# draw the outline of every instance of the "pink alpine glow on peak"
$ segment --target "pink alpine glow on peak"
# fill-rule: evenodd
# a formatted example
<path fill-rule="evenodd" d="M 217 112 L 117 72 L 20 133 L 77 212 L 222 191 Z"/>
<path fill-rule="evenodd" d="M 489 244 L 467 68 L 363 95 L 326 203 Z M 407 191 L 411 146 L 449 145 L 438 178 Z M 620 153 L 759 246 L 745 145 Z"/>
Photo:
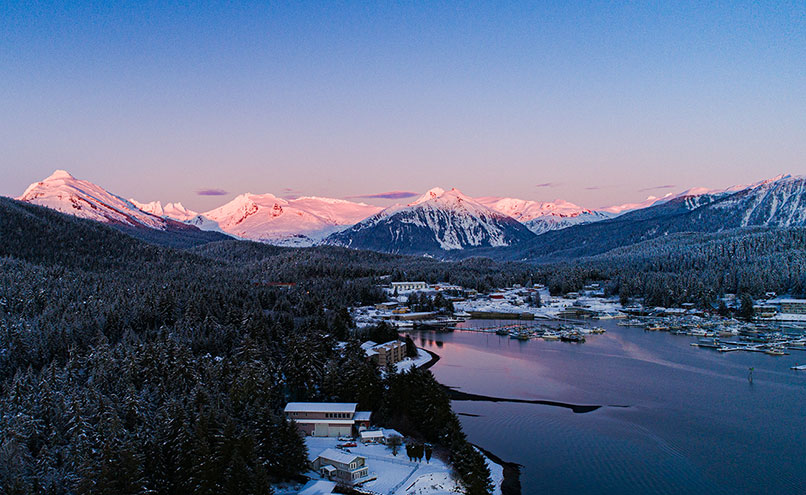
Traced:
<path fill-rule="evenodd" d="M 58 211 L 79 217 L 109 223 L 118 223 L 133 226 L 142 226 L 162 230 L 166 229 L 166 221 L 158 217 L 145 212 L 132 203 L 107 191 L 101 187 L 88 181 L 77 179 L 64 170 L 57 170 L 43 181 L 32 183 L 18 200 L 47 207 Z"/>

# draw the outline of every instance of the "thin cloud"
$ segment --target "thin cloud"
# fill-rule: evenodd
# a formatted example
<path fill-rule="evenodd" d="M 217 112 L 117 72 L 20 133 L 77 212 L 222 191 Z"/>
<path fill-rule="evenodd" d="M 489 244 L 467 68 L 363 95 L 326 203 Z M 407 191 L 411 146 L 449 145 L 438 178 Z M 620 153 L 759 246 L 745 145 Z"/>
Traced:
<path fill-rule="evenodd" d="M 227 195 L 228 191 L 221 189 L 211 188 L 209 189 L 201 189 L 196 191 L 197 195 L 204 196 L 220 196 Z"/>
<path fill-rule="evenodd" d="M 585 187 L 586 190 L 598 190 L 602 189 L 602 186 L 588 186 L 590 187 Z"/>
<path fill-rule="evenodd" d="M 552 188 L 557 187 L 561 185 L 560 183 L 552 182 L 548 182 L 546 183 L 536 184 L 535 187 L 538 188 Z"/>
<path fill-rule="evenodd" d="M 391 191 L 382 193 L 361 195 L 349 196 L 346 198 L 350 199 L 398 199 L 409 198 L 413 197 L 418 196 L 419 193 L 408 191 Z"/>
<path fill-rule="evenodd" d="M 666 185 L 662 185 L 644 188 L 643 189 L 639 189 L 639 192 L 644 192 L 656 190 L 671 189 L 675 188 L 676 186 L 672 184 L 668 184 Z"/>
<path fill-rule="evenodd" d="M 281 196 L 283 199 L 290 200 L 296 199 L 302 196 L 302 191 L 292 188 L 286 187 L 281 190 Z"/>

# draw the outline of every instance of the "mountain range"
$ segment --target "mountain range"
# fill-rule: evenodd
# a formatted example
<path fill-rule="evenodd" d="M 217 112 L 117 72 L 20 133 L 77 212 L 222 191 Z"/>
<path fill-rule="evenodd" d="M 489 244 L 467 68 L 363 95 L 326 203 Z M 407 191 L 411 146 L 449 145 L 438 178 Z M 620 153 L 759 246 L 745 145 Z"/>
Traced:
<path fill-rule="evenodd" d="M 281 198 L 271 194 L 242 194 L 220 207 L 201 213 L 186 208 L 180 203 L 140 202 L 134 199 L 126 200 L 88 181 L 77 179 L 64 170 L 58 170 L 49 177 L 28 187 L 18 199 L 80 217 L 107 223 L 137 236 L 180 246 L 197 244 L 229 237 L 252 240 L 283 246 L 307 246 L 325 244 L 405 254 L 420 254 L 457 258 L 480 255 L 501 259 L 528 260 L 564 258 L 601 253 L 611 249 L 678 232 L 711 232 L 759 225 L 781 227 L 806 225 L 806 178 L 784 175 L 756 183 L 719 190 L 696 188 L 662 197 L 650 197 L 642 203 L 628 203 L 598 210 L 587 209 L 566 201 L 541 202 L 514 198 L 486 197 L 472 198 L 455 189 L 433 188 L 411 203 L 387 208 L 339 199 L 317 197 Z"/>

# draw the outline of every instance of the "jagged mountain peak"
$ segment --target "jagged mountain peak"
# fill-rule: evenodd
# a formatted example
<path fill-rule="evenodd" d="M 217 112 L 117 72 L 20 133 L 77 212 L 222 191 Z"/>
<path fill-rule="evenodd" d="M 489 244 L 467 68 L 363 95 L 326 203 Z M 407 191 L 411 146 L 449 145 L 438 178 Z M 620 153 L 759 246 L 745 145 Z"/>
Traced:
<path fill-rule="evenodd" d="M 154 201 L 147 203 L 142 203 L 130 197 L 129 201 L 141 210 L 153 215 L 178 221 L 185 222 L 198 216 L 200 214 L 187 208 L 180 202 L 169 202 L 164 205 L 159 201 Z"/>
<path fill-rule="evenodd" d="M 326 239 L 326 243 L 358 248 L 405 253 L 433 253 L 477 247 L 496 247 L 514 245 L 535 235 L 515 219 L 489 208 L 455 188 L 448 191 L 436 187 L 428 191 L 416 201 L 405 206 L 397 205 L 390 207 L 342 232 L 334 234 Z"/>

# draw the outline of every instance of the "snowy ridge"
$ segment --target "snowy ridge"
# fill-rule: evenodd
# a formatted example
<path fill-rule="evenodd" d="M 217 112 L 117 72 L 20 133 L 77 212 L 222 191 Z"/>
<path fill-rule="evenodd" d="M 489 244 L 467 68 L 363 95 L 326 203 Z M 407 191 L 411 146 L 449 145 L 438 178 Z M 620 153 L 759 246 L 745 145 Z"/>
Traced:
<path fill-rule="evenodd" d="M 90 182 L 77 179 L 64 170 L 56 170 L 52 175 L 42 181 L 31 184 L 17 200 L 47 207 L 68 214 L 87 219 L 108 223 L 116 223 L 136 227 L 144 227 L 161 230 L 165 230 L 168 224 L 164 219 L 141 210 L 133 203 L 113 194 Z"/>
<path fill-rule="evenodd" d="M 616 215 L 612 213 L 587 209 L 570 202 L 558 199 L 552 202 L 541 202 L 514 198 L 480 197 L 477 201 L 494 210 L 520 221 L 536 234 L 540 234 L 550 231 L 611 218 Z"/>
<path fill-rule="evenodd" d="M 731 210 L 740 215 L 740 226 L 770 226 L 783 227 L 802 226 L 806 225 L 806 176 L 786 176 L 781 176 L 755 184 L 748 188 L 731 195 L 714 204 L 710 207 L 727 213 Z"/>
<path fill-rule="evenodd" d="M 64 170 L 57 170 L 48 178 L 30 185 L 18 199 L 51 208 L 72 215 L 101 222 L 173 232 L 184 227 L 177 222 L 204 230 L 224 233 L 234 237 L 287 246 L 305 246 L 331 244 L 363 249 L 414 254 L 435 254 L 471 248 L 513 246 L 547 232 L 619 217 L 622 225 L 650 222 L 664 232 L 699 231 L 755 226 L 789 227 L 806 225 L 806 176 L 781 175 L 751 184 L 739 185 L 723 189 L 694 188 L 660 197 L 650 197 L 642 203 L 629 203 L 598 210 L 587 209 L 567 201 L 540 202 L 513 198 L 488 197 L 472 198 L 455 189 L 433 188 L 409 204 L 386 208 L 339 199 L 310 196 L 286 199 L 270 194 L 241 194 L 228 203 L 204 213 L 195 212 L 178 203 L 142 202 L 124 199 L 90 182 L 77 179 Z"/>
<path fill-rule="evenodd" d="M 288 246 L 310 246 L 328 235 L 351 225 L 379 211 L 380 207 L 331 198 L 305 197 L 289 200 L 277 197 L 272 194 L 255 194 L 247 193 L 238 196 L 227 204 L 185 221 L 204 229 L 218 228 L 224 232 L 241 238 Z"/>
<path fill-rule="evenodd" d="M 181 202 L 173 203 L 168 203 L 163 206 L 160 201 L 155 201 L 147 203 L 142 203 L 130 198 L 129 201 L 142 211 L 157 216 L 171 219 L 183 222 L 190 220 L 198 216 L 200 214 L 184 207 Z"/>

